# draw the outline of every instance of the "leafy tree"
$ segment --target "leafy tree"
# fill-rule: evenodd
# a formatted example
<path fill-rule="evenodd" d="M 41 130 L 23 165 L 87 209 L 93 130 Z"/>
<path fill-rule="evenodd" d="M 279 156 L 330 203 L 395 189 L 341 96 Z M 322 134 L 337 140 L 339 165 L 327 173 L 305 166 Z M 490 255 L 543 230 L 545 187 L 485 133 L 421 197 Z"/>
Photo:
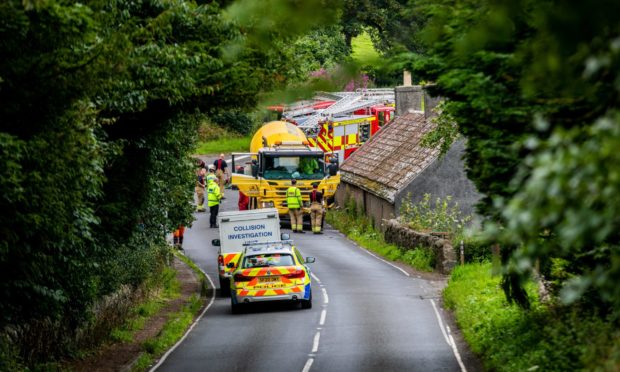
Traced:
<path fill-rule="evenodd" d="M 574 300 L 585 293 L 591 305 L 617 307 L 620 296 L 616 288 L 619 269 L 616 229 L 617 221 L 611 209 L 620 190 L 615 183 L 614 165 L 617 160 L 609 149 L 616 145 L 618 92 L 617 88 L 619 19 L 617 3 L 577 4 L 567 2 L 515 0 L 507 1 L 420 1 L 413 2 L 414 8 L 427 21 L 422 32 L 427 55 L 408 54 L 409 64 L 419 76 L 436 84 L 430 88 L 433 93 L 445 97 L 444 113 L 456 121 L 456 126 L 444 125 L 442 138 L 454 138 L 454 131 L 469 138 L 465 158 L 468 175 L 485 196 L 479 207 L 480 212 L 498 224 L 487 227 L 488 237 L 501 243 L 504 256 L 504 287 L 509 297 L 526 307 L 528 302 L 520 283 L 531 272 L 536 261 L 540 262 L 542 273 L 563 288 L 564 300 Z"/>
<path fill-rule="evenodd" d="M 353 0 L 344 0 L 342 3 L 342 9 L 340 19 L 347 47 L 351 49 L 351 42 L 352 38 L 359 35 L 365 30 L 369 31 L 376 43 L 384 49 L 390 46 L 402 25 L 399 21 L 400 13 L 407 1 L 401 0 L 365 0 L 361 1 Z"/>
<path fill-rule="evenodd" d="M 69 335 L 89 318 L 88 309 L 95 300 L 125 284 L 138 285 L 159 267 L 158 248 L 164 241 L 165 235 L 180 224 L 190 225 L 192 218 L 193 165 L 189 158 L 198 124 L 211 110 L 246 109 L 256 104 L 259 92 L 281 83 L 277 50 L 266 51 L 249 43 L 231 55 L 230 51 L 244 36 L 238 25 L 226 18 L 216 4 L 199 5 L 183 0 L 162 1 L 155 0 L 25 1 L 11 0 L 0 3 L 0 98 L 4 104 L 0 107 L 0 157 L 5 165 L 0 172 L 1 209 L 0 270 L 6 279 L 0 283 L 3 299 L 0 304 L 0 328 L 16 327 L 43 319 L 65 330 L 58 333 Z M 23 353 L 38 359 L 65 353 L 71 346 L 71 339 L 55 343 L 52 354 L 42 354 L 38 348 L 14 340 Z"/>

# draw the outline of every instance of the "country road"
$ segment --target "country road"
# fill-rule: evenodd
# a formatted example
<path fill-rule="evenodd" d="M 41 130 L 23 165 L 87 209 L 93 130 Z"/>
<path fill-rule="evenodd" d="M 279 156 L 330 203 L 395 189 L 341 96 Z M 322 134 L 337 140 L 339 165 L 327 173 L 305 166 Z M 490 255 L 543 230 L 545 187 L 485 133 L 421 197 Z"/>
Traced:
<path fill-rule="evenodd" d="M 475 358 L 461 345 L 451 347 L 451 336 L 437 302 L 439 291 L 437 283 L 419 278 L 373 255 L 357 246 L 337 231 L 327 227 L 324 235 L 303 234 L 290 234 L 304 255 L 316 257 L 316 262 L 312 264 L 314 304 L 311 310 L 302 310 L 286 304 L 256 304 L 243 314 L 231 315 L 229 299 L 217 295 L 212 305 L 190 334 L 167 358 L 156 370 L 161 371 L 434 371 L 478 370 Z M 186 232 L 184 250 L 211 278 L 217 286 L 216 247 L 211 246 L 211 239 L 219 237 L 217 229 L 208 228 L 208 212 L 198 214 L 193 226 Z M 226 190 L 226 197 L 221 210 L 237 210 L 237 190 Z"/>

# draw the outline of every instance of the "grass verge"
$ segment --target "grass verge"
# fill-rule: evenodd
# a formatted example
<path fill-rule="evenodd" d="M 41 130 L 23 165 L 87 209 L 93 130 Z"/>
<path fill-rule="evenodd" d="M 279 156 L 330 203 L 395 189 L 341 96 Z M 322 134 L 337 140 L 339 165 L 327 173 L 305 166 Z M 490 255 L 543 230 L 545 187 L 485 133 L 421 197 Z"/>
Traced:
<path fill-rule="evenodd" d="M 176 271 L 171 268 L 164 268 L 156 282 L 161 289 L 155 292 L 154 296 L 150 298 L 145 302 L 137 305 L 131 310 L 128 320 L 122 325 L 112 330 L 111 335 L 111 339 L 116 342 L 131 342 L 136 332 L 143 329 L 146 321 L 163 307 L 167 301 L 176 298 L 180 295 L 180 284 L 176 277 Z"/>
<path fill-rule="evenodd" d="M 370 220 L 364 216 L 344 210 L 330 210 L 326 216 L 326 222 L 346 235 L 361 246 L 393 261 L 399 261 L 411 266 L 418 270 L 429 272 L 433 271 L 434 263 L 434 257 L 432 252 L 428 250 L 420 248 L 412 250 L 404 250 L 395 245 L 385 242 L 383 234 L 375 230 Z"/>
<path fill-rule="evenodd" d="M 203 296 L 207 290 L 207 280 L 205 274 L 199 269 L 197 265 L 186 256 L 175 251 L 175 256 L 188 265 L 201 280 L 201 296 L 192 295 L 184 306 L 180 311 L 169 314 L 168 319 L 157 336 L 147 340 L 143 343 L 144 351 L 138 358 L 132 367 L 132 371 L 144 371 L 149 369 L 155 359 L 171 347 L 182 337 L 202 308 L 204 304 Z"/>
<path fill-rule="evenodd" d="M 226 153 L 235 152 L 245 152 L 249 151 L 250 143 L 252 137 L 246 136 L 247 137 L 229 138 L 221 138 L 217 140 L 210 141 L 204 142 L 199 142 L 197 147 L 194 153 L 199 155 L 208 154 Z"/>
<path fill-rule="evenodd" d="M 613 323 L 594 314 L 588 314 L 575 308 L 551 307 L 534 301 L 531 309 L 526 311 L 508 303 L 499 285 L 500 277 L 491 275 L 491 263 L 473 263 L 455 268 L 444 294 L 445 306 L 454 311 L 456 319 L 465 339 L 473 351 L 480 356 L 487 370 L 508 371 L 554 371 L 587 370 L 612 371 L 616 369 L 620 364 L 620 332 Z M 530 284 L 527 288 L 531 298 L 536 298 L 534 285 Z"/>

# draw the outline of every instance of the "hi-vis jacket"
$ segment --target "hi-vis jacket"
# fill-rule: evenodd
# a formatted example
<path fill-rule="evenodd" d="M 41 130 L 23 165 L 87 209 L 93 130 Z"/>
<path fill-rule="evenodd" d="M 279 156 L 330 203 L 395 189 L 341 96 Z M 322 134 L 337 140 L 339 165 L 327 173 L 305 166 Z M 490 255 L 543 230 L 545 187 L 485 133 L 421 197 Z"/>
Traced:
<path fill-rule="evenodd" d="M 208 206 L 211 207 L 219 204 L 220 203 L 221 195 L 220 189 L 216 182 L 210 180 L 208 184 L 207 190 L 208 192 Z"/>
<path fill-rule="evenodd" d="M 292 187 L 289 187 L 286 193 L 287 199 L 287 204 L 289 209 L 296 209 L 300 208 L 303 204 L 300 189 L 294 186 L 290 186 Z"/>

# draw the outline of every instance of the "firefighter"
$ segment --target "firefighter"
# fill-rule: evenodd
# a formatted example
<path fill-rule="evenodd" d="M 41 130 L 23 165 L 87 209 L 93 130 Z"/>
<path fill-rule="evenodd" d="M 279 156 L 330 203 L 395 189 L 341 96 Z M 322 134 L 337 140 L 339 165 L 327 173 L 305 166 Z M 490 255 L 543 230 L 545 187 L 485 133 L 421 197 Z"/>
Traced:
<path fill-rule="evenodd" d="M 208 168 L 208 176 L 207 174 L 206 179 L 207 185 L 209 180 L 214 180 L 212 181 L 218 182 L 218 179 L 216 175 L 216 170 L 214 165 L 209 165 Z"/>
<path fill-rule="evenodd" d="M 289 209 L 289 214 L 291 222 L 291 228 L 293 232 L 304 233 L 303 228 L 303 219 L 302 208 L 301 210 L 303 204 L 300 190 L 295 186 L 297 182 L 294 178 L 291 181 L 291 187 L 288 188 L 286 193 L 287 199 L 287 205 Z"/>
<path fill-rule="evenodd" d="M 299 167 L 299 171 L 304 174 L 311 175 L 315 173 L 319 168 L 319 166 L 318 161 L 314 158 L 306 157 L 302 157 L 300 158 Z"/>
<path fill-rule="evenodd" d="M 312 230 L 314 234 L 324 234 L 321 230 L 322 219 L 324 213 L 323 204 L 323 194 L 318 191 L 318 184 L 313 184 L 313 189 L 310 195 L 310 204 L 311 202 L 310 210 L 310 214 L 311 220 Z"/>
<path fill-rule="evenodd" d="M 219 227 L 217 225 L 217 217 L 219 210 L 219 206 L 221 198 L 221 195 L 219 187 L 215 179 L 211 178 L 208 178 L 207 192 L 208 204 L 210 212 L 210 227 L 213 228 Z"/>
<path fill-rule="evenodd" d="M 206 186 L 206 182 L 205 177 L 206 171 L 204 168 L 200 168 L 198 172 L 197 177 L 195 189 L 197 196 L 197 205 L 196 212 L 205 212 L 204 201 L 204 194 Z"/>
<path fill-rule="evenodd" d="M 224 159 L 225 155 L 222 153 L 217 160 L 214 161 L 213 165 L 215 168 L 215 174 L 217 178 L 219 187 L 222 195 L 222 199 L 224 199 L 225 188 L 225 184 L 227 180 L 227 175 L 226 171 L 227 167 L 227 163 Z"/>

